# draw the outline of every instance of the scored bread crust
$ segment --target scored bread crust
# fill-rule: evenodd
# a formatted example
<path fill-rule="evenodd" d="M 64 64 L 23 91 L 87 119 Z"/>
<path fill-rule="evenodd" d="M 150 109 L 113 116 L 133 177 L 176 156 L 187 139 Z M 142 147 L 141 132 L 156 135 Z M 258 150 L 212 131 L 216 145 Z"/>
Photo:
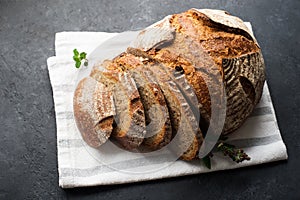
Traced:
<path fill-rule="evenodd" d="M 151 42 L 146 44 L 136 41 L 132 43 L 139 46 L 132 46 L 143 50 L 152 58 L 172 69 L 178 66 L 182 67 L 186 78 L 190 85 L 193 87 L 199 102 L 200 111 L 201 115 L 209 125 L 211 114 L 211 98 L 218 99 L 224 95 L 227 101 L 225 122 L 222 133 L 226 134 L 230 133 L 240 127 L 245 120 L 251 113 L 261 97 L 265 75 L 264 63 L 260 49 L 251 31 L 250 32 L 241 19 L 230 15 L 224 11 L 203 9 L 205 10 L 191 9 L 185 12 L 167 17 L 158 24 L 148 27 L 154 29 L 167 29 L 175 31 L 175 35 L 170 33 L 173 37 L 173 41 L 161 45 L 156 38 L 156 41 L 161 46 L 151 48 Z M 156 36 L 141 32 L 137 39 L 143 41 L 151 41 L 151 39 L 143 39 L 144 36 L 150 38 Z M 223 83 L 225 88 L 225 94 L 220 93 L 220 86 L 214 78 L 220 79 Z M 212 88 L 213 92 L 208 90 L 208 84 Z M 216 105 L 218 108 L 222 105 Z"/>
<path fill-rule="evenodd" d="M 225 88 L 227 104 L 225 123 L 223 129 L 223 134 L 227 134 L 239 128 L 246 119 L 251 113 L 261 97 L 265 75 L 264 64 L 260 50 L 255 38 L 245 25 L 242 20 L 223 11 L 213 10 L 198 10 L 192 9 L 182 14 L 176 15 L 170 20 L 171 26 L 175 27 L 177 32 L 190 37 L 200 44 L 205 51 L 212 59 L 219 69 L 220 74 L 222 75 Z M 199 68 L 209 68 L 204 62 Z M 203 106 L 207 108 L 207 112 L 211 111 L 208 106 Z M 205 105 L 212 101 L 208 100 Z M 252 101 L 250 96 L 254 96 Z"/>
<path fill-rule="evenodd" d="M 113 117 L 115 114 L 115 109 L 112 97 L 112 92 L 104 85 L 100 83 L 89 77 L 86 77 L 79 82 L 75 91 L 73 100 L 74 116 L 77 126 L 85 142 L 92 147 L 97 148 L 101 145 L 107 141 L 110 136 L 112 131 Z"/>

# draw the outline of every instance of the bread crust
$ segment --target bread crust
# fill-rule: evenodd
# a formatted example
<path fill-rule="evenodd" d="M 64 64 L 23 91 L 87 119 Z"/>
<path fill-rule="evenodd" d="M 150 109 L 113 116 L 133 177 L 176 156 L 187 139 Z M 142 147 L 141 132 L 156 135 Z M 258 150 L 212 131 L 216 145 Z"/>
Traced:
<path fill-rule="evenodd" d="M 189 104 L 186 100 L 182 93 L 166 69 L 161 65 L 156 64 L 150 68 L 156 76 L 159 83 L 169 104 L 169 109 L 173 111 L 170 113 L 179 112 L 176 116 L 179 116 L 174 121 L 174 117 L 171 117 L 173 125 L 175 128 L 173 138 L 178 134 L 179 136 L 177 141 L 178 143 L 176 147 L 175 153 L 180 152 L 180 158 L 184 160 L 191 160 L 196 158 L 199 149 L 201 145 L 203 140 L 203 136 L 198 124 L 199 123 L 192 110 Z M 175 106 L 179 109 L 173 110 Z"/>
<path fill-rule="evenodd" d="M 112 92 L 104 85 L 100 83 L 89 77 L 83 79 L 79 82 L 74 94 L 73 104 L 74 114 L 75 121 L 80 132 L 85 142 L 92 147 L 97 148 L 107 141 L 110 136 L 112 132 L 113 117 L 115 114 L 115 109 L 112 97 Z"/>
<path fill-rule="evenodd" d="M 142 31 L 128 50 L 110 61 L 106 61 L 101 65 L 109 72 L 103 72 L 96 67 L 92 71 L 90 77 L 83 79 L 78 85 L 74 95 L 74 114 L 77 125 L 84 139 L 90 146 L 97 147 L 104 143 L 111 134 L 123 148 L 131 150 L 139 147 L 142 143 L 153 149 L 158 149 L 170 142 L 170 135 L 179 131 L 183 133 L 178 143 L 178 149 L 187 149 L 180 157 L 185 160 L 190 160 L 196 157 L 203 140 L 202 133 L 198 126 L 198 118 L 193 109 L 199 109 L 201 116 L 205 123 L 199 125 L 205 133 L 212 117 L 212 101 L 217 98 L 216 109 L 222 107 L 220 99 L 226 99 L 226 115 L 222 134 L 228 134 L 239 128 L 251 113 L 261 98 L 265 76 L 265 69 L 264 62 L 260 48 L 252 32 L 247 28 L 242 20 L 224 11 L 204 9 L 191 9 L 185 12 L 169 16 Z M 145 140 L 147 114 L 150 113 L 148 104 L 156 104 L 168 109 L 162 109 L 159 113 L 168 113 L 169 119 L 160 129 L 159 134 Z M 134 82 L 138 82 L 138 78 L 143 77 L 144 82 L 149 82 L 153 74 L 156 81 L 147 85 L 145 90 L 138 90 Z M 113 127 L 113 121 L 118 122 L 125 120 L 129 120 L 120 127 Z M 141 98 L 140 93 L 146 98 L 148 91 L 154 98 L 150 100 Z M 83 96 L 84 90 L 89 90 L 87 84 L 95 90 Z M 100 104 L 107 104 L 106 111 L 99 111 Z M 138 73 L 135 80 L 130 75 L 134 77 L 134 73 Z M 184 132 L 189 132 L 192 137 L 184 134 Z M 159 95 L 153 95 L 156 91 L 160 91 Z M 85 96 L 90 96 L 88 102 Z M 85 103 L 89 108 L 83 108 Z M 114 102 L 109 101 L 113 96 Z M 113 87 L 108 85 L 114 83 Z"/>
<path fill-rule="evenodd" d="M 139 149 L 139 151 L 148 151 L 157 150 L 161 148 L 169 143 L 172 135 L 171 123 L 170 122 L 168 109 L 165 100 L 164 96 L 159 86 L 154 77 L 149 72 L 144 70 L 145 68 L 144 64 L 146 64 L 147 58 L 140 57 L 129 53 L 122 53 L 121 55 L 117 56 L 107 68 L 112 69 L 112 68 L 118 71 L 124 71 L 129 72 L 135 81 L 139 92 L 141 97 L 141 101 L 143 105 L 145 114 L 146 126 L 146 135 L 142 144 Z"/>
<path fill-rule="evenodd" d="M 241 19 L 230 15 L 224 11 L 204 9 L 205 10 L 191 9 L 185 12 L 173 15 L 160 22 L 162 27 L 168 27 L 176 32 L 172 43 L 162 44 L 160 48 L 154 47 L 149 49 L 149 43 L 144 45 L 148 48 L 147 53 L 151 58 L 163 64 L 167 67 L 174 69 L 179 66 L 183 68 L 183 71 L 188 82 L 193 88 L 198 99 L 201 116 L 206 122 L 206 126 L 209 126 L 211 115 L 211 98 L 218 99 L 225 98 L 227 102 L 226 105 L 226 115 L 224 127 L 222 133 L 227 134 L 232 132 L 241 126 L 247 117 L 251 114 L 261 95 L 265 78 L 265 68 L 261 52 L 256 40 L 251 32 L 245 25 Z M 233 70 L 228 70 L 227 61 L 230 61 Z M 255 100 L 249 102 L 249 96 L 253 96 L 255 92 Z M 234 89 L 230 83 L 234 83 L 240 87 Z M 156 24 L 150 28 L 159 29 L 160 25 Z M 247 69 L 248 73 L 241 72 L 240 68 Z M 224 86 L 225 92 L 219 89 Z M 216 107 L 223 107 L 217 104 Z M 229 78 L 232 82 L 227 82 Z M 244 110 L 245 106 L 249 109 Z M 139 48 L 143 50 L 140 44 Z M 250 68 L 253 71 L 249 72 Z M 237 112 L 243 110 L 244 112 Z M 244 59 L 245 57 L 250 59 Z M 231 73 L 233 71 L 237 73 Z"/>
<path fill-rule="evenodd" d="M 132 150 L 137 148 L 142 143 L 146 133 L 145 121 L 144 108 L 138 91 L 135 83 L 130 74 L 126 72 L 110 71 L 103 71 L 98 67 L 94 67 L 91 73 L 91 77 L 100 82 L 110 87 L 113 92 L 113 96 L 116 107 L 116 114 L 114 117 L 114 126 L 112 136 L 116 144 L 123 148 L 127 150 Z"/>

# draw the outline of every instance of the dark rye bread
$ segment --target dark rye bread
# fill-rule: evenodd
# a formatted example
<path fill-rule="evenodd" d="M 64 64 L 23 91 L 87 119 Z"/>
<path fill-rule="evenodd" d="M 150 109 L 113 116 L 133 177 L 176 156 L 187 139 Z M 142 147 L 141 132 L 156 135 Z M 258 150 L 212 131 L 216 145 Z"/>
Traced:
<path fill-rule="evenodd" d="M 251 113 L 261 96 L 265 78 L 264 63 L 260 49 L 253 35 L 239 18 L 234 17 L 223 11 L 217 10 L 201 10 L 191 9 L 185 12 L 167 17 L 160 22 L 145 29 L 164 29 L 163 33 L 167 33 L 166 29 L 172 30 L 176 33 L 171 32 L 168 42 L 164 44 L 159 43 L 158 38 L 154 41 L 160 45 L 149 42 L 146 44 L 140 41 L 152 41 L 148 38 L 155 37 L 145 31 L 143 31 L 134 43 L 136 47 L 144 51 L 150 57 L 162 63 L 169 68 L 174 69 L 178 66 L 182 67 L 186 78 L 189 84 L 193 87 L 198 99 L 201 115 L 209 124 L 211 116 L 211 98 L 220 102 L 222 98 L 227 99 L 225 123 L 223 129 L 223 134 L 229 133 L 240 127 L 245 120 Z M 222 93 L 219 82 L 223 83 L 225 88 L 225 93 Z M 163 31 L 150 31 L 152 32 L 161 32 Z M 222 106 L 217 104 L 217 108 Z M 207 88 L 210 87 L 210 92 Z"/>
<path fill-rule="evenodd" d="M 141 57 L 137 57 L 131 54 L 124 53 L 112 60 L 113 64 L 106 67 L 112 69 L 110 68 L 117 67 L 121 71 L 126 71 L 130 73 L 135 81 L 144 107 L 146 123 L 146 135 L 142 144 L 139 150 L 142 151 L 147 151 L 147 149 L 156 150 L 161 148 L 169 143 L 172 135 L 172 131 L 171 126 L 168 109 L 166 103 L 164 96 L 158 84 L 153 76 L 149 73 L 145 73 L 144 69 L 145 59 Z"/>
<path fill-rule="evenodd" d="M 107 141 L 111 134 L 113 127 L 113 117 L 115 114 L 115 109 L 113 101 L 112 91 L 103 84 L 94 80 L 90 77 L 86 77 L 79 82 L 75 91 L 73 101 L 74 115 L 77 126 L 80 131 L 85 142 L 92 147 L 97 148 L 101 145 Z"/>
<path fill-rule="evenodd" d="M 125 72 L 107 71 L 103 72 L 98 67 L 94 67 L 90 75 L 94 79 L 104 84 L 113 91 L 113 96 L 116 110 L 116 114 L 114 118 L 114 122 L 115 122 L 112 134 L 113 138 L 122 148 L 129 150 L 135 149 L 142 143 L 146 133 L 145 120 L 144 109 L 141 100 L 140 96 L 135 83 L 130 74 Z"/>
<path fill-rule="evenodd" d="M 190 106 L 179 89 L 176 84 L 165 70 L 164 67 L 158 64 L 155 64 L 150 67 L 145 68 L 144 70 L 155 75 L 160 86 L 166 99 L 169 110 L 171 122 L 173 130 L 173 139 L 176 145 L 171 147 L 180 158 L 184 160 L 191 160 L 197 157 L 198 152 L 203 140 L 203 137 L 200 129 L 199 128 L 197 119 L 192 111 Z"/>

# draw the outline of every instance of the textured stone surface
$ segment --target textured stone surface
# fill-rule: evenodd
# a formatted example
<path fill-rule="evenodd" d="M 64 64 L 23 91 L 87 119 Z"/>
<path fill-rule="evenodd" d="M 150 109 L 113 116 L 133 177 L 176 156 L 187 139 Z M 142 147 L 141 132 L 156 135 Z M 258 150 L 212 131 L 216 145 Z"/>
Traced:
<path fill-rule="evenodd" d="M 103 1 L 77 0 L 73 1 L 61 0 L 46 1 L 22 0 L 0 0 L 0 143 L 0 199 L 155 199 L 183 199 L 187 197 L 191 199 L 264 199 L 300 199 L 299 185 L 300 177 L 299 171 L 300 165 L 299 157 L 300 147 L 300 115 L 299 111 L 300 93 L 299 81 L 300 73 L 300 36 L 299 32 L 300 0 L 209 0 L 197 1 L 151 0 L 145 1 L 127 0 Z M 174 178 L 156 181 L 113 186 L 104 186 L 63 190 L 58 187 L 58 180 L 56 150 L 56 129 L 52 94 L 46 64 L 47 57 L 54 55 L 54 33 L 61 31 L 104 31 L 113 32 L 137 29 L 145 27 L 169 14 L 186 10 L 192 7 L 224 9 L 235 15 L 252 22 L 256 36 L 262 48 L 267 68 L 267 78 L 283 138 L 287 145 L 289 153 L 289 161 L 285 161 L 228 171 Z"/>

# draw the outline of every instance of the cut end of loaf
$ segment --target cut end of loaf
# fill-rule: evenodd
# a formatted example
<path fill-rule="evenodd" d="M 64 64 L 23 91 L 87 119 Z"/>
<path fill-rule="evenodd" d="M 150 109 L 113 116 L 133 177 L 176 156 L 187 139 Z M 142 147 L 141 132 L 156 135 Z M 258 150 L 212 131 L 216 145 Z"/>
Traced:
<path fill-rule="evenodd" d="M 92 147 L 97 148 L 107 141 L 112 132 L 113 116 L 115 113 L 115 108 L 112 99 L 112 93 L 102 84 L 89 77 L 87 77 L 79 82 L 74 94 L 73 104 L 74 110 L 74 117 L 78 128 L 85 142 Z"/>

